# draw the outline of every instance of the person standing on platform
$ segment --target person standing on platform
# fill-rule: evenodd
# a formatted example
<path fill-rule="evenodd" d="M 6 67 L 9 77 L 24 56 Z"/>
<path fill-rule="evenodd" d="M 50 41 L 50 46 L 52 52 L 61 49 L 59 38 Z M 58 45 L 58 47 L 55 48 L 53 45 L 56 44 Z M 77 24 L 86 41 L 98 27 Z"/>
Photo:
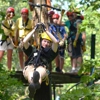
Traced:
<path fill-rule="evenodd" d="M 52 17 L 53 23 L 50 27 L 50 29 L 49 27 L 50 31 L 56 38 L 59 42 L 59 53 L 55 60 L 56 64 L 56 72 L 62 72 L 63 66 L 64 66 L 64 62 L 65 48 L 66 47 L 65 43 L 67 36 L 66 31 L 64 27 L 65 26 L 61 26 L 57 25 L 57 22 L 59 18 L 59 15 L 57 14 L 53 14 Z"/>
<path fill-rule="evenodd" d="M 68 50 L 71 60 L 72 69 L 71 72 L 73 73 L 77 73 L 79 68 L 81 65 L 83 61 L 82 56 L 82 40 L 83 42 L 82 37 L 82 33 L 79 32 L 79 25 L 81 24 L 79 20 L 78 22 L 78 17 L 75 17 L 73 13 L 74 12 L 68 11 L 66 14 L 69 20 L 65 21 L 65 23 L 62 23 L 61 18 L 62 20 L 62 16 L 60 16 L 58 23 L 58 24 L 63 25 L 68 27 L 69 31 L 69 35 L 67 39 L 68 41 Z M 82 21 L 81 17 L 80 18 Z"/>
<path fill-rule="evenodd" d="M 13 7 L 8 7 L 10 8 L 7 8 L 5 19 L 3 20 L 1 25 L 1 29 L 3 29 L 4 33 L 0 33 L 0 62 L 2 59 L 5 51 L 7 50 L 7 62 L 8 70 L 11 70 L 12 66 L 11 68 L 12 64 L 12 57 L 13 49 L 14 47 L 12 41 L 13 43 L 15 32 L 15 27 L 16 29 L 15 25 L 15 21 L 14 23 L 13 18 L 15 15 L 15 11 Z"/>
<path fill-rule="evenodd" d="M 21 17 L 17 19 L 16 24 L 16 34 L 15 38 L 16 44 L 17 46 L 19 42 L 20 43 L 22 40 L 23 42 L 24 37 L 33 29 L 34 25 L 33 21 L 29 18 L 29 12 L 27 8 L 22 8 L 21 11 Z M 21 48 L 18 48 L 19 58 L 21 70 L 22 69 L 24 68 L 24 63 L 27 59 L 27 57 L 23 52 Z"/>

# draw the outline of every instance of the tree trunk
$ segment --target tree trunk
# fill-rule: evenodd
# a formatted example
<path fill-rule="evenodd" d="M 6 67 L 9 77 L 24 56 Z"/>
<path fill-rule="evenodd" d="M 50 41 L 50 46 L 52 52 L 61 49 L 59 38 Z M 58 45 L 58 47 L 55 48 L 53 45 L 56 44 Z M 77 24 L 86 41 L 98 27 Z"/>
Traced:
<path fill-rule="evenodd" d="M 49 10 L 51 9 L 43 6 L 41 7 L 36 7 L 34 8 L 30 5 L 29 4 L 30 10 L 31 12 L 32 10 L 33 23 L 34 21 L 35 25 L 38 23 L 43 23 L 46 27 L 47 29 L 48 27 L 48 10 Z M 51 0 L 27 0 L 30 2 L 34 4 L 39 4 L 37 5 L 46 4 L 50 6 L 51 4 Z M 39 33 L 34 33 L 34 37 L 35 35 L 34 39 L 36 46 L 39 46 L 40 45 L 39 40 L 38 36 L 39 37 L 37 34 Z"/>
<path fill-rule="evenodd" d="M 43 6 L 42 7 L 38 7 L 32 8 L 32 6 L 28 5 L 30 6 L 30 10 L 33 12 L 32 17 L 33 15 L 33 19 L 36 25 L 38 22 L 41 22 L 45 24 L 46 25 L 47 25 L 48 19 L 48 15 L 47 17 L 48 12 L 48 8 Z M 51 5 L 50 0 L 29 0 L 29 2 L 32 2 L 34 4 L 38 4 L 38 5 L 42 4 L 46 4 L 50 5 L 50 3 Z M 50 9 L 49 8 L 49 10 L 50 10 Z"/>

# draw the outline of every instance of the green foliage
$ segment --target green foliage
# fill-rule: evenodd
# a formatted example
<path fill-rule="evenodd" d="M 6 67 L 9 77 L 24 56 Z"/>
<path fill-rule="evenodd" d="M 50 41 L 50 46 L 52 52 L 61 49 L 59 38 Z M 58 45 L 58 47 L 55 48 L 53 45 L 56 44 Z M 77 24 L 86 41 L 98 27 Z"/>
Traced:
<path fill-rule="evenodd" d="M 80 5 L 80 7 L 78 6 L 79 4 L 80 3 L 76 3 L 75 0 L 67 0 L 69 1 L 63 0 L 57 0 L 54 6 L 58 8 L 63 8 L 62 5 L 66 5 L 64 6 L 67 12 L 69 9 L 76 8 L 78 7 L 82 14 L 83 14 L 85 19 L 83 20 L 80 31 L 85 31 L 87 36 L 86 45 L 86 51 L 83 55 L 84 60 L 83 63 L 83 64 L 79 72 L 79 75 L 81 75 L 84 73 L 86 73 L 86 75 L 83 75 L 80 82 L 81 82 L 77 87 L 77 88 L 75 87 L 68 91 L 68 87 L 72 86 L 68 84 L 67 86 L 65 85 L 63 89 L 62 87 L 62 91 L 61 94 L 58 94 L 61 96 L 61 100 L 79 100 L 79 98 L 84 98 L 84 100 L 99 100 L 100 96 L 100 91 L 99 93 L 100 87 L 99 85 L 86 86 L 90 82 L 92 82 L 97 79 L 100 75 L 99 66 L 100 68 L 100 45 L 99 41 L 100 31 L 100 15 L 99 11 L 100 5 L 100 1 L 98 0 L 81 0 Z M 22 100 L 23 96 L 27 97 L 24 93 L 24 92 L 26 88 L 24 87 L 23 87 L 22 83 L 17 80 L 13 78 L 10 78 L 10 72 L 9 72 L 4 69 L 7 69 L 6 62 L 7 62 L 6 53 L 5 54 L 1 63 L 0 61 L 0 99 L 3 100 Z M 15 9 L 15 21 L 19 16 L 20 18 L 20 12 L 21 8 L 26 7 L 28 8 L 30 6 L 24 0 L 20 1 L 21 0 L 0 0 L 0 23 L 4 18 L 6 13 L 6 9 L 10 6 L 14 7 Z M 95 48 L 96 46 L 95 53 L 95 59 L 91 59 L 90 56 L 91 44 L 91 34 L 96 34 L 96 43 Z M 12 66 L 15 71 L 18 64 L 18 56 L 16 50 L 14 49 L 13 55 L 13 59 Z M 71 68 L 70 59 L 68 56 L 68 55 L 66 51 L 64 70 L 65 72 L 69 71 L 69 68 Z M 94 73 L 91 75 L 89 75 L 90 72 L 93 67 L 95 68 Z M 66 15 L 64 15 L 64 20 L 67 20 Z M 0 32 L 2 32 L 1 29 L 0 27 Z M 69 7 L 66 7 L 67 6 Z M 31 15 L 30 16 L 31 18 Z"/>
<path fill-rule="evenodd" d="M 11 72 L 3 70 L 1 67 L 2 67 L 4 66 L 0 64 L 0 68 L 1 68 L 0 71 L 0 99 L 3 100 L 16 100 L 14 99 L 18 98 L 19 95 L 23 93 L 24 95 L 24 92 L 22 90 L 22 83 L 16 79 L 11 77 L 10 74 L 11 76 Z"/>
<path fill-rule="evenodd" d="M 23 86 L 22 82 L 21 82 L 18 80 L 14 78 L 11 78 L 10 75 L 11 73 L 14 74 L 14 70 L 15 72 L 17 65 L 18 67 L 18 57 L 16 53 L 16 50 L 14 50 L 13 53 L 12 68 L 14 69 L 10 72 L 8 71 L 6 63 L 7 63 L 7 58 L 6 51 L 2 60 L 2 62 L 0 62 L 0 100 L 21 100 L 27 98 L 28 94 L 27 94 L 26 87 Z M 22 2 L 19 0 L 0 0 L 0 24 L 4 18 L 6 13 L 6 9 L 11 6 L 15 8 L 15 16 L 16 14 L 15 20 L 20 16 L 20 12 L 21 8 L 26 7 L 28 7 L 28 4 L 26 2 Z M 1 28 L 1 24 L 0 27 L 0 33 L 3 32 Z M 26 90 L 26 93 L 23 92 L 25 92 Z"/>

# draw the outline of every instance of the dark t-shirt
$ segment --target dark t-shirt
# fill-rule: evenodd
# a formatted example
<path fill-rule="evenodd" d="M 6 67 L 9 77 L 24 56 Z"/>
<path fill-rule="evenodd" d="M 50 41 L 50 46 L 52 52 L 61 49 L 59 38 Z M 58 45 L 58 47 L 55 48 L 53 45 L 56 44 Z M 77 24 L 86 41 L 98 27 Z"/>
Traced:
<path fill-rule="evenodd" d="M 26 65 L 31 64 L 32 64 L 36 63 L 36 60 L 39 56 L 39 59 L 37 63 L 39 63 L 41 62 L 45 64 L 45 60 L 48 64 L 50 63 L 54 60 L 58 53 L 58 52 L 59 51 L 55 52 L 50 48 L 43 48 L 42 46 L 40 50 L 38 50 L 35 48 L 31 46 L 27 49 L 23 48 L 24 53 L 30 58 L 26 61 Z"/>

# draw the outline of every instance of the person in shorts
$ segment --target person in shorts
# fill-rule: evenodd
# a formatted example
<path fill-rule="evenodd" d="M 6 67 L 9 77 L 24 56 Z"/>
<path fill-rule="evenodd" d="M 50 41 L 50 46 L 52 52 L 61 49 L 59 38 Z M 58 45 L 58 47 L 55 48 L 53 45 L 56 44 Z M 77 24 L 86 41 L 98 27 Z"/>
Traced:
<path fill-rule="evenodd" d="M 13 47 L 13 43 L 15 32 L 15 27 L 16 29 L 15 24 L 15 22 L 14 24 L 13 18 L 15 15 L 15 11 L 13 7 L 10 7 L 8 8 L 7 9 L 5 18 L 2 22 L 2 23 L 1 27 L 3 31 L 4 32 L 0 33 L 0 61 L 1 61 L 6 50 L 7 50 L 7 65 L 9 70 L 11 70 L 12 62 L 12 56 L 14 45 Z"/>

